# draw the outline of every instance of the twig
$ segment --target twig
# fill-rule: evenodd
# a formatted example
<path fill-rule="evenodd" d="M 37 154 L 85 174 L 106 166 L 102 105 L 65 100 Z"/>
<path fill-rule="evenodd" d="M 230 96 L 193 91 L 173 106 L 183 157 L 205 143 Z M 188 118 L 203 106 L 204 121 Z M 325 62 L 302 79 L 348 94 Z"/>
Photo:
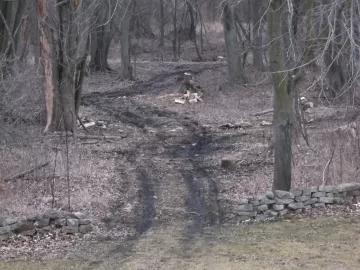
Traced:
<path fill-rule="evenodd" d="M 253 116 L 259 116 L 273 112 L 273 109 L 269 109 L 267 110 L 253 114 Z"/>
<path fill-rule="evenodd" d="M 47 162 L 36 166 L 32 168 L 22 172 L 13 176 L 8 177 L 3 180 L 6 182 L 8 182 L 22 177 L 33 172 L 49 165 L 50 163 L 51 162 Z"/>
<path fill-rule="evenodd" d="M 336 147 L 335 145 L 332 151 L 331 156 L 328 162 L 327 162 L 323 171 L 323 174 L 322 185 L 326 185 L 325 176 L 325 174 L 327 170 L 333 159 Z"/>
<path fill-rule="evenodd" d="M 78 134 L 75 136 L 79 139 L 90 139 L 107 140 L 118 140 L 126 138 L 128 136 L 117 136 L 99 135 L 94 135 L 82 134 Z M 57 135 L 64 136 L 66 136 L 66 133 L 64 132 L 59 132 L 61 133 L 57 133 Z M 68 134 L 68 136 L 72 136 L 72 134 Z"/>

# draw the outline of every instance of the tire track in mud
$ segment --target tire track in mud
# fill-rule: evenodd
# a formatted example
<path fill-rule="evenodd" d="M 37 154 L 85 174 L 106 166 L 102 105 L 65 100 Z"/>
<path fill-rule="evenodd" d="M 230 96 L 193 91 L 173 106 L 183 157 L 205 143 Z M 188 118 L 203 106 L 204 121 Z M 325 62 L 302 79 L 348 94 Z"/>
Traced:
<path fill-rule="evenodd" d="M 139 169 L 138 178 L 139 183 L 140 181 L 141 189 L 141 198 L 142 204 L 141 202 L 142 207 L 141 212 L 138 218 L 137 227 L 136 229 L 138 234 L 142 234 L 149 230 L 152 226 L 154 218 L 156 214 L 155 205 L 155 200 L 154 181 L 150 178 L 145 169 Z"/>

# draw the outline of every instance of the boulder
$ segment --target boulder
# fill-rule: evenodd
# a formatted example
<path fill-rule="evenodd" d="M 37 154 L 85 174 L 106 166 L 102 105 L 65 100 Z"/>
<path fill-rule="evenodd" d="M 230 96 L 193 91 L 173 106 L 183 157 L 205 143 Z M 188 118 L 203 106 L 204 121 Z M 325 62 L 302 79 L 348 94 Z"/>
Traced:
<path fill-rule="evenodd" d="M 293 193 L 281 190 L 275 190 L 275 192 L 274 193 L 276 198 L 283 199 L 294 199 L 294 197 L 295 197 Z"/>

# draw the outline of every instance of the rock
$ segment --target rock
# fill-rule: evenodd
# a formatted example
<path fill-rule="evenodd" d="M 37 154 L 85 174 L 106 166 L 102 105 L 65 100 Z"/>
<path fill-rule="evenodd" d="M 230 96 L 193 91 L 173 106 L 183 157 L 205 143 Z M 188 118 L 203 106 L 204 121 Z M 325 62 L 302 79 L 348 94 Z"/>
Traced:
<path fill-rule="evenodd" d="M 260 214 L 262 215 L 257 215 L 255 219 L 257 221 L 261 221 L 259 222 L 264 221 L 271 219 L 272 218 L 268 218 L 270 217 L 264 214 Z"/>
<path fill-rule="evenodd" d="M 73 213 L 66 211 L 64 211 L 51 209 L 47 211 L 46 211 L 44 215 L 43 214 L 43 218 L 57 219 L 64 218 L 76 218 Z"/>
<path fill-rule="evenodd" d="M 79 225 L 79 220 L 77 219 L 67 219 L 66 225 L 70 227 L 78 227 Z"/>
<path fill-rule="evenodd" d="M 269 217 L 274 217 L 278 216 L 278 212 L 277 212 L 273 210 L 269 209 L 270 210 L 267 210 L 263 213 Z"/>
<path fill-rule="evenodd" d="M 285 191 L 279 190 L 277 190 L 274 192 L 275 196 L 276 197 L 280 199 L 294 199 L 294 197 L 295 197 L 293 193 Z"/>
<path fill-rule="evenodd" d="M 261 204 L 261 202 L 257 200 L 249 202 L 254 206 L 257 206 Z"/>
<path fill-rule="evenodd" d="M 319 203 L 323 203 L 332 204 L 334 202 L 332 197 L 320 197 L 318 201 Z"/>
<path fill-rule="evenodd" d="M 333 192 L 335 188 L 334 186 L 319 186 L 318 191 L 323 192 Z"/>
<path fill-rule="evenodd" d="M 79 232 L 84 234 L 87 233 L 91 232 L 93 229 L 92 225 L 90 224 L 85 224 L 87 225 L 83 224 L 85 225 L 80 225 L 79 228 Z"/>
<path fill-rule="evenodd" d="M 247 199 L 239 199 L 237 203 L 241 205 L 244 204 L 248 204 L 249 202 L 249 200 Z"/>
<path fill-rule="evenodd" d="M 289 204 L 294 202 L 294 199 L 283 199 L 275 198 L 276 205 L 277 204 Z"/>
<path fill-rule="evenodd" d="M 79 228 L 79 226 L 65 226 L 61 228 L 61 230 L 63 233 L 70 234 L 74 234 L 78 232 Z M 88 226 L 86 225 L 81 225 L 84 226 Z"/>
<path fill-rule="evenodd" d="M 292 203 L 288 205 L 288 208 L 294 210 L 303 208 L 304 204 L 301 202 L 297 202 L 299 203 Z"/>
<path fill-rule="evenodd" d="M 346 196 L 343 198 L 346 203 L 352 203 L 354 199 L 354 196 Z"/>
<path fill-rule="evenodd" d="M 314 192 L 317 192 L 318 191 L 318 187 L 310 187 L 303 189 L 303 191 L 302 195 L 305 196 L 310 195 Z"/>
<path fill-rule="evenodd" d="M 0 234 L 0 243 L 3 241 L 7 241 L 10 237 L 10 233 L 6 233 L 4 234 Z"/>
<path fill-rule="evenodd" d="M 26 236 L 33 236 L 36 232 L 36 230 L 35 229 L 31 229 L 29 230 L 23 231 L 19 234 Z"/>
<path fill-rule="evenodd" d="M 248 204 L 246 205 L 240 205 L 236 206 L 236 211 L 253 211 L 253 206 L 252 204 Z"/>
<path fill-rule="evenodd" d="M 338 204 L 344 204 L 345 202 L 344 198 L 340 197 L 333 197 L 333 203 Z"/>
<path fill-rule="evenodd" d="M 74 213 L 73 213 L 76 218 L 79 219 L 86 219 L 86 215 L 80 212 L 76 212 Z"/>
<path fill-rule="evenodd" d="M 344 183 L 346 184 L 342 184 L 337 187 L 337 190 L 340 192 L 346 191 L 350 191 L 359 190 L 360 188 L 360 183 Z"/>
<path fill-rule="evenodd" d="M 323 203 L 317 203 L 313 204 L 313 207 L 323 207 L 327 206 Z"/>
<path fill-rule="evenodd" d="M 7 225 L 5 226 L 0 227 L 0 235 L 6 234 L 11 232 L 10 228 L 11 227 Z"/>
<path fill-rule="evenodd" d="M 246 211 L 242 212 L 239 212 L 235 213 L 239 216 L 243 216 L 254 217 L 257 215 L 256 211 Z"/>
<path fill-rule="evenodd" d="M 334 197 L 334 194 L 331 192 L 327 193 L 326 192 L 326 197 L 332 197 L 330 198 Z"/>
<path fill-rule="evenodd" d="M 62 219 L 55 219 L 55 226 L 57 227 L 61 227 L 66 226 L 66 219 L 64 218 L 60 218 Z"/>
<path fill-rule="evenodd" d="M 268 192 L 267 191 L 265 195 L 267 199 L 272 200 L 275 198 L 275 194 L 273 192 L 269 191 Z"/>
<path fill-rule="evenodd" d="M 236 166 L 237 160 L 233 158 L 229 157 L 227 158 L 223 158 L 221 161 L 221 168 L 227 170 L 235 170 L 236 168 Z"/>
<path fill-rule="evenodd" d="M 79 225 L 86 225 L 91 224 L 91 220 L 89 219 L 79 219 Z"/>
<path fill-rule="evenodd" d="M 325 192 L 315 192 L 311 194 L 313 195 L 312 196 L 313 198 L 317 197 L 317 198 L 321 197 L 325 197 L 326 192 L 325 194 Z"/>
<path fill-rule="evenodd" d="M 275 200 L 267 199 L 269 198 L 265 198 L 259 202 L 261 203 L 259 204 L 267 204 L 268 205 L 276 203 L 275 202 Z"/>
<path fill-rule="evenodd" d="M 252 220 L 252 218 L 248 216 L 239 216 L 237 219 L 241 222 L 248 221 Z"/>
<path fill-rule="evenodd" d="M 50 218 L 44 218 L 39 220 L 38 219 L 35 223 L 35 226 L 39 228 L 41 228 L 49 225 L 50 221 Z"/>
<path fill-rule="evenodd" d="M 10 230 L 13 231 L 14 231 L 19 228 L 25 223 L 21 221 L 19 221 L 13 224 L 9 225 L 10 226 Z"/>
<path fill-rule="evenodd" d="M 295 214 L 299 214 L 303 212 L 303 209 L 301 208 L 297 209 L 295 209 L 294 212 Z"/>
<path fill-rule="evenodd" d="M 5 226 L 13 224 L 17 222 L 19 220 L 12 218 L 0 218 L 0 227 L 3 226 Z"/>
<path fill-rule="evenodd" d="M 360 190 L 355 190 L 353 191 L 349 191 L 346 193 L 348 197 L 349 196 L 360 196 Z"/>
<path fill-rule="evenodd" d="M 253 197 L 253 201 L 260 201 L 267 198 L 266 197 L 265 195 L 258 195 Z"/>
<path fill-rule="evenodd" d="M 32 234 L 31 233 L 34 229 L 35 231 L 34 225 L 34 223 L 30 221 L 26 221 L 28 222 L 22 222 L 21 226 L 13 230 L 16 234 L 20 234 L 27 235 L 26 233 L 27 231 L 31 231 L 29 235 L 32 235 L 36 233 L 35 232 Z"/>
<path fill-rule="evenodd" d="M 279 216 L 281 217 L 285 215 L 289 212 L 289 209 L 286 208 L 280 211 L 279 212 Z"/>
<path fill-rule="evenodd" d="M 308 196 L 296 196 L 295 199 L 296 202 L 303 202 L 310 199 L 312 197 Z"/>
<path fill-rule="evenodd" d="M 318 202 L 318 198 L 312 198 L 308 200 L 303 202 L 304 205 L 310 205 L 314 204 Z"/>
<path fill-rule="evenodd" d="M 257 210 L 259 211 L 263 211 L 262 212 L 266 210 L 268 210 L 268 205 L 266 204 L 261 205 L 257 206 Z"/>
<path fill-rule="evenodd" d="M 276 204 L 272 205 L 273 210 L 278 211 L 280 211 L 284 209 L 284 205 L 282 204 Z"/>
<path fill-rule="evenodd" d="M 303 190 L 299 189 L 295 189 L 290 191 L 293 195 L 294 193 L 294 196 L 301 196 L 303 192 Z"/>

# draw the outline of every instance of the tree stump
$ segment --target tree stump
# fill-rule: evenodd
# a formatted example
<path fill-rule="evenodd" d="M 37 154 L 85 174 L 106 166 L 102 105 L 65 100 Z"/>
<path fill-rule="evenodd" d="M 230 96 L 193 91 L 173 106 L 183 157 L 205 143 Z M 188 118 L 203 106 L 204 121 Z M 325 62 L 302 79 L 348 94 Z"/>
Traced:
<path fill-rule="evenodd" d="M 225 170 L 229 170 L 232 171 L 236 169 L 236 166 L 237 160 L 231 157 L 226 157 L 221 160 L 221 168 Z"/>

